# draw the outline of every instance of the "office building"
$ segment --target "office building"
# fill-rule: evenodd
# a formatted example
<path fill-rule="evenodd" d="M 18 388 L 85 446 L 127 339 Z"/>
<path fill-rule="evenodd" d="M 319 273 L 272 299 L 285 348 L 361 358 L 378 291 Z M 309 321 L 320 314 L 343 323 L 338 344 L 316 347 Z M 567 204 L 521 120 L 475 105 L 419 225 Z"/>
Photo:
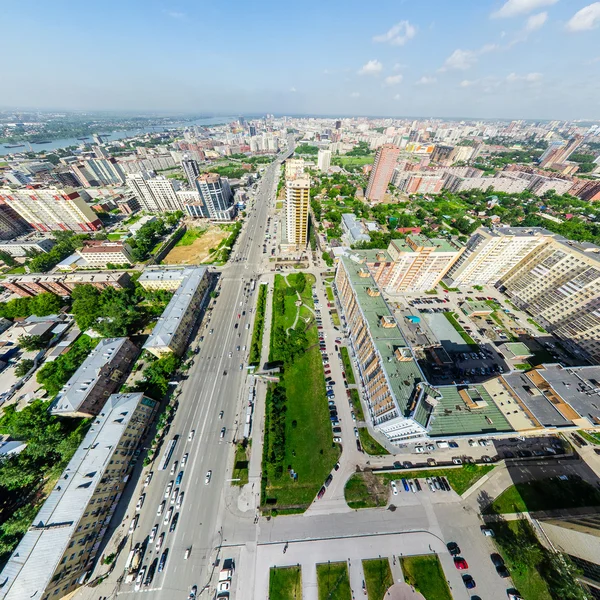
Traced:
<path fill-rule="evenodd" d="M 494 284 L 507 272 L 538 247 L 548 243 L 553 236 L 551 232 L 541 228 L 504 227 L 495 229 L 481 227 L 474 232 L 467 243 L 463 252 L 450 269 L 447 276 L 456 285 L 477 285 Z"/>
<path fill-rule="evenodd" d="M 9 254 L 14 257 L 24 257 L 28 255 L 28 253 L 46 253 L 56 244 L 55 240 L 51 238 L 41 238 L 37 239 L 29 236 L 24 238 L 5 241 L 0 241 L 0 251 Z"/>
<path fill-rule="evenodd" d="M 292 180 L 302 176 L 304 172 L 305 164 L 304 160 L 300 158 L 290 158 L 285 161 L 285 180 Z"/>
<path fill-rule="evenodd" d="M 0 194 L 0 240 L 11 240 L 18 236 L 31 231 L 30 225 L 12 208 L 7 204 L 3 202 L 1 192 Z"/>
<path fill-rule="evenodd" d="M 388 144 L 384 144 L 377 152 L 371 172 L 366 192 L 366 197 L 369 202 L 381 202 L 386 194 L 401 148 Z"/>
<path fill-rule="evenodd" d="M 196 185 L 196 180 L 200 173 L 198 162 L 186 154 L 183 158 L 181 164 L 189 184 L 193 189 Z"/>
<path fill-rule="evenodd" d="M 105 268 L 109 264 L 118 265 L 131 264 L 135 263 L 130 246 L 124 242 L 105 240 L 86 240 L 83 247 L 76 250 L 77 254 L 86 261 L 89 266 L 97 268 Z"/>
<path fill-rule="evenodd" d="M 3 569 L 0 600 L 23 600 L 27 598 L 50 600 L 61 598 L 74 592 L 91 573 L 103 538 L 133 469 L 135 451 L 153 419 L 157 403 L 141 393 L 114 394 L 108 398 L 101 413 L 96 417 L 91 427 L 36 516 L 34 520 Z"/>
<path fill-rule="evenodd" d="M 600 362 L 600 248 L 590 243 L 580 243 L 556 237 L 545 244 L 537 247 L 503 275 L 496 286 L 507 295 L 515 305 L 529 313 L 540 325 L 559 338 L 573 353 L 596 363 Z"/>
<path fill-rule="evenodd" d="M 135 173 L 127 175 L 126 182 L 138 201 L 143 210 L 154 213 L 173 212 L 179 210 L 183 210 L 183 206 L 176 193 L 179 186 L 174 180 L 161 176 L 155 176 L 150 172 L 144 172 L 142 173 Z"/>
<path fill-rule="evenodd" d="M 464 251 L 464 245 L 457 241 L 441 239 L 430 239 L 421 235 L 408 235 L 405 240 L 401 239 L 392 240 L 386 252 L 373 250 L 358 254 L 364 256 L 367 266 L 378 286 L 390 294 L 417 291 L 423 292 L 434 289 Z"/>
<path fill-rule="evenodd" d="M 83 272 L 66 274 L 60 273 L 41 275 L 32 274 L 8 276 L 1 282 L 2 286 L 23 297 L 31 297 L 46 292 L 54 293 L 60 296 L 70 296 L 76 285 L 88 284 L 100 289 L 111 287 L 121 289 L 131 284 L 131 278 L 129 273 L 124 271 L 96 272 Z"/>
<path fill-rule="evenodd" d="M 331 154 L 332 156 L 331 150 L 320 149 L 318 153 L 317 168 L 322 172 L 327 173 L 330 167 L 331 163 Z"/>
<path fill-rule="evenodd" d="M 90 417 L 98 415 L 102 411 L 107 398 L 123 384 L 139 352 L 139 348 L 127 338 L 102 338 L 85 360 L 53 400 L 51 407 L 51 413 L 58 416 L 79 417 Z"/>
<path fill-rule="evenodd" d="M 93 211 L 85 202 L 78 192 L 71 188 L 44 187 L 39 184 L 34 184 L 21 188 L 0 187 L 0 203 L 8 205 L 26 221 L 33 228 L 42 232 L 71 230 L 79 233 L 97 231 L 102 228 L 101 222 Z"/>
<path fill-rule="evenodd" d="M 196 184 L 206 216 L 212 220 L 221 221 L 228 221 L 233 219 L 236 214 L 236 207 L 234 201 L 234 196 L 228 180 L 216 173 L 205 173 L 196 178 Z"/>
<path fill-rule="evenodd" d="M 204 267 L 190 267 L 183 269 L 181 281 L 169 303 L 160 317 L 143 347 L 159 358 L 172 353 L 182 355 L 187 346 L 202 305 L 207 297 L 210 281 L 208 270 Z M 151 270 L 140 277 L 142 285 L 147 286 L 152 279 L 159 281 L 160 277 L 155 270 Z M 168 282 L 168 278 L 165 278 L 165 286 Z M 167 287 L 157 289 L 172 289 Z"/>
<path fill-rule="evenodd" d="M 281 243 L 281 247 L 283 251 L 288 252 L 300 251 L 306 248 L 308 241 L 308 220 L 310 204 L 310 179 L 306 177 L 286 180 L 285 218 L 284 237 Z"/>

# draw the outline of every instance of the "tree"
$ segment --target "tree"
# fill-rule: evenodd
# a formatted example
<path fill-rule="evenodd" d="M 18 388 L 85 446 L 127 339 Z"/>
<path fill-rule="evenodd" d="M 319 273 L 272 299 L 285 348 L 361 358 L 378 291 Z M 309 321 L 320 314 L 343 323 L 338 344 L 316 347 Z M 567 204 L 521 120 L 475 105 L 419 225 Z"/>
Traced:
<path fill-rule="evenodd" d="M 28 359 L 22 359 L 19 363 L 15 369 L 15 375 L 18 377 L 23 377 L 33 368 L 34 364 L 34 360 Z"/>
<path fill-rule="evenodd" d="M 26 335 L 18 337 L 18 343 L 20 347 L 27 351 L 41 350 L 42 348 L 46 347 L 47 343 L 42 336 L 38 335 Z"/>
<path fill-rule="evenodd" d="M 63 303 L 62 299 L 57 295 L 53 293 L 49 293 L 45 292 L 38 295 L 31 299 L 31 313 L 38 316 L 45 316 L 59 313 Z"/>
<path fill-rule="evenodd" d="M 7 252 L 4 251 L 0 251 L 0 260 L 4 262 L 7 266 L 12 267 L 13 267 L 19 264 L 12 255 L 11 255 Z"/>

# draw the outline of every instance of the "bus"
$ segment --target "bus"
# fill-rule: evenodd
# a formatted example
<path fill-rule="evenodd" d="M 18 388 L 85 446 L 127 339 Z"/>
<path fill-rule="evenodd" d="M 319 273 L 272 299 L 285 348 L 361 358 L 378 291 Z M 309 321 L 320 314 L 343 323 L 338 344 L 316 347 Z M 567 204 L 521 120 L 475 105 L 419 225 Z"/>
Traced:
<path fill-rule="evenodd" d="M 166 470 L 167 466 L 170 461 L 172 456 L 179 437 L 177 434 L 172 440 L 170 440 L 166 448 L 159 466 L 159 470 Z"/>

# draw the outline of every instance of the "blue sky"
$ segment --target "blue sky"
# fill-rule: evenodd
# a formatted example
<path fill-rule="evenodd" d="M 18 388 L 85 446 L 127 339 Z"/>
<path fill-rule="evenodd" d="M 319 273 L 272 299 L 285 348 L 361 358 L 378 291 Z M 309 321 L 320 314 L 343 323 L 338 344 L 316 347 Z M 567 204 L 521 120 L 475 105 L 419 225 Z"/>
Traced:
<path fill-rule="evenodd" d="M 0 89 L 0 106 L 76 109 L 155 110 L 188 112 L 313 114 L 515 118 L 600 119 L 600 3 L 587 0 L 400 0 L 365 3 L 353 0 L 305 0 L 295 3 L 268 0 L 213 2 L 182 0 L 103 0 L 99 2 L 0 0 L 4 57 Z"/>

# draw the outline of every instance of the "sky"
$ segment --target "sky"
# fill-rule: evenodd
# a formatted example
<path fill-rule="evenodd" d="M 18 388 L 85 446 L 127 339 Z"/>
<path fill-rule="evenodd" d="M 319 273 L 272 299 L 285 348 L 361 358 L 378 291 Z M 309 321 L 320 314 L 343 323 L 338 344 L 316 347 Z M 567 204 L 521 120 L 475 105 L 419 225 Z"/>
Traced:
<path fill-rule="evenodd" d="M 72 0 L 0 0 L 4 57 L 0 82 L 0 107 L 39 108 L 74 110 L 155 111 L 203 114 L 286 114 L 553 119 L 600 119 L 600 3 L 587 0 L 382 0 L 373 3 L 355 0 L 303 0 L 299 3 L 268 0 L 208 2 L 204 0 L 104 0 L 96 2 L 76 2 Z"/>

